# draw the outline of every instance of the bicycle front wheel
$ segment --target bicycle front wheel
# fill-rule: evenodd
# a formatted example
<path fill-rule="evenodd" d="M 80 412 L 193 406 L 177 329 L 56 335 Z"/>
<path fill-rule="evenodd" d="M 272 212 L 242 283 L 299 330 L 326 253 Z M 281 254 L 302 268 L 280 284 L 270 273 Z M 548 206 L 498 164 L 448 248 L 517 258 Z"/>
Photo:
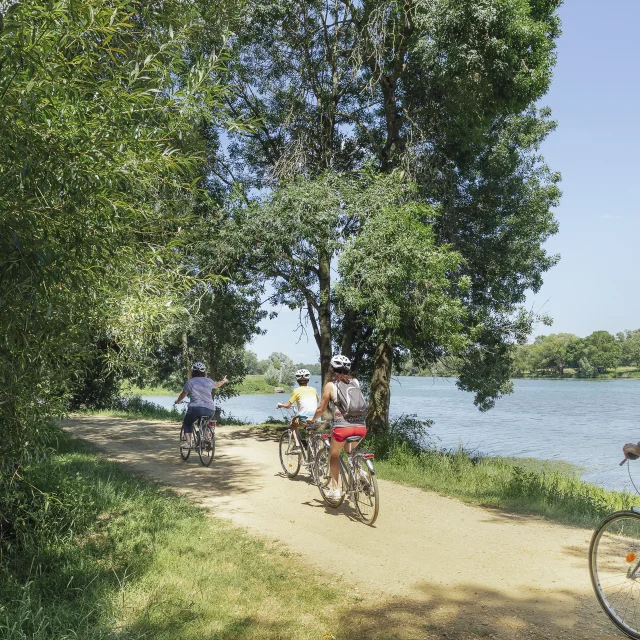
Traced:
<path fill-rule="evenodd" d="M 604 611 L 616 626 L 629 637 L 640 640 L 640 513 L 633 511 L 618 511 L 605 518 L 594 532 L 589 549 L 589 564 L 591 580 L 598 600 Z"/>
<path fill-rule="evenodd" d="M 179 443 L 180 447 L 180 454 L 183 460 L 187 460 L 189 458 L 191 450 L 187 445 L 186 437 L 184 431 L 184 427 L 181 426 Z"/>
<path fill-rule="evenodd" d="M 354 458 L 353 468 L 355 491 L 355 506 L 362 521 L 368 525 L 373 525 L 378 516 L 379 508 L 379 494 L 376 475 L 369 467 L 365 459 L 359 455 Z"/>
<path fill-rule="evenodd" d="M 295 441 L 291 430 L 289 429 L 282 433 L 279 444 L 279 453 L 281 464 L 285 474 L 291 478 L 295 477 L 299 472 L 301 464 L 301 456 L 299 452 L 292 452 L 292 450 L 295 445 Z"/>
<path fill-rule="evenodd" d="M 205 466 L 210 466 L 215 453 L 215 439 L 213 430 L 209 425 L 205 425 L 202 429 L 200 446 L 198 450 L 201 463 Z"/>

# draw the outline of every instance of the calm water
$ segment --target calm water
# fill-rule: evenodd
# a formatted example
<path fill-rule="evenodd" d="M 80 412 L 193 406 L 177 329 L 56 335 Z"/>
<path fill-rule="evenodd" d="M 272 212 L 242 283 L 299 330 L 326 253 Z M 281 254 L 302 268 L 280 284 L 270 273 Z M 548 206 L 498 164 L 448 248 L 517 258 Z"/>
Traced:
<path fill-rule="evenodd" d="M 586 467 L 584 479 L 614 489 L 632 489 L 626 467 L 620 467 L 622 443 L 640 441 L 640 380 L 598 381 L 559 381 L 516 380 L 514 393 L 498 401 L 495 409 L 483 414 L 473 406 L 473 395 L 457 390 L 454 379 L 439 379 L 412 377 L 401 377 L 394 380 L 392 386 L 391 415 L 412 414 L 435 421 L 431 435 L 439 446 L 448 448 L 460 445 L 489 454 L 567 461 Z M 241 396 L 221 402 L 221 406 L 228 414 L 258 423 L 271 415 L 281 417 L 275 403 L 288 399 L 281 394 L 270 396 Z M 175 398 L 149 397 L 144 399 L 169 407 Z M 320 390 L 320 377 L 312 377 L 311 384 Z M 640 481 L 640 460 L 633 480 Z"/>

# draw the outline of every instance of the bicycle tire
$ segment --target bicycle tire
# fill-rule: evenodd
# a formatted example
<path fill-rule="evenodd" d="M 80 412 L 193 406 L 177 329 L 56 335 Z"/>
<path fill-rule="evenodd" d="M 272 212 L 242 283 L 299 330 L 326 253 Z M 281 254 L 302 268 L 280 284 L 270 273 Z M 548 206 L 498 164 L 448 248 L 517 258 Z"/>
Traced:
<path fill-rule="evenodd" d="M 338 508 L 343 503 L 346 496 L 344 489 L 347 485 L 344 475 L 344 470 L 341 464 L 339 477 L 342 481 L 341 496 L 338 500 L 332 500 L 327 497 L 326 493 L 330 484 L 330 471 L 329 466 L 330 450 L 324 446 L 317 454 L 315 466 L 315 472 L 316 484 L 320 492 L 322 498 L 326 505 L 332 508 Z"/>
<path fill-rule="evenodd" d="M 289 428 L 283 432 L 280 438 L 279 445 L 279 455 L 282 468 L 285 474 L 290 478 L 297 476 L 301 465 L 301 457 L 300 453 L 294 454 L 290 452 L 295 443 L 292 432 Z"/>
<path fill-rule="evenodd" d="M 184 433 L 184 427 L 181 427 L 180 433 L 179 444 L 181 458 L 185 461 L 189 458 L 191 452 L 191 448 L 186 448 L 186 437 Z"/>
<path fill-rule="evenodd" d="M 201 444 L 198 450 L 201 463 L 206 467 L 210 466 L 215 454 L 215 435 L 213 430 L 207 423 L 202 429 L 203 436 L 201 439 Z"/>
<path fill-rule="evenodd" d="M 309 470 L 312 480 L 315 484 L 316 478 L 315 469 L 315 465 L 319 448 L 318 440 L 317 438 L 313 438 L 309 441 L 309 445 L 307 450 L 309 457 Z"/>
<path fill-rule="evenodd" d="M 353 468 L 354 482 L 354 498 L 356 509 L 362 521 L 371 527 L 375 522 L 378 516 L 379 510 L 379 493 L 376 475 L 371 470 L 362 456 L 355 456 Z"/>
<path fill-rule="evenodd" d="M 640 613 L 637 609 L 640 602 L 640 576 L 633 575 L 640 566 L 640 513 L 625 510 L 616 512 L 603 519 L 593 533 L 589 549 L 589 568 L 592 585 L 599 603 L 612 622 L 629 637 L 640 640 Z"/>

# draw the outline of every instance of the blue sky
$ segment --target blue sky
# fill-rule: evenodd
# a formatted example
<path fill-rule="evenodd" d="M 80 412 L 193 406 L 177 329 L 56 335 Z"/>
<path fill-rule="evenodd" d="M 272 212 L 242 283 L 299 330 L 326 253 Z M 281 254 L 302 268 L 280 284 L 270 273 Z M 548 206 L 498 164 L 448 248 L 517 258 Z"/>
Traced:
<path fill-rule="evenodd" d="M 563 197 L 556 213 L 561 231 L 547 243 L 548 251 L 561 254 L 561 262 L 546 274 L 544 286 L 538 294 L 529 296 L 527 305 L 550 314 L 554 320 L 553 327 L 539 327 L 536 333 L 569 332 L 584 336 L 600 328 L 613 332 L 640 327 L 639 265 L 636 253 L 640 234 L 639 196 L 640 92 L 640 0 L 566 0 L 560 11 L 563 33 L 558 44 L 558 60 L 551 89 L 540 105 L 549 105 L 559 126 L 542 147 L 542 152 L 551 168 L 561 172 Z M 285 310 L 276 319 L 262 322 L 267 335 L 258 336 L 250 347 L 262 358 L 276 350 L 285 352 L 297 362 L 316 362 L 317 350 L 311 334 L 298 341 L 298 314 Z"/>

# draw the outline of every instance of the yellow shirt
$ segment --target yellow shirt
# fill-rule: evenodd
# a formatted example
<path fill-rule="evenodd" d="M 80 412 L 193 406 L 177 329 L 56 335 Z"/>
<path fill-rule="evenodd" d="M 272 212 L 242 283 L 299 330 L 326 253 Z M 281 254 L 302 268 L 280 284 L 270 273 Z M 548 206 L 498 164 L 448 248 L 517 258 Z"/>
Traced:
<path fill-rule="evenodd" d="M 319 400 L 317 392 L 315 388 L 307 386 L 300 386 L 294 389 L 290 397 L 289 402 L 297 405 L 298 414 L 308 417 L 312 417 L 316 411 Z"/>

